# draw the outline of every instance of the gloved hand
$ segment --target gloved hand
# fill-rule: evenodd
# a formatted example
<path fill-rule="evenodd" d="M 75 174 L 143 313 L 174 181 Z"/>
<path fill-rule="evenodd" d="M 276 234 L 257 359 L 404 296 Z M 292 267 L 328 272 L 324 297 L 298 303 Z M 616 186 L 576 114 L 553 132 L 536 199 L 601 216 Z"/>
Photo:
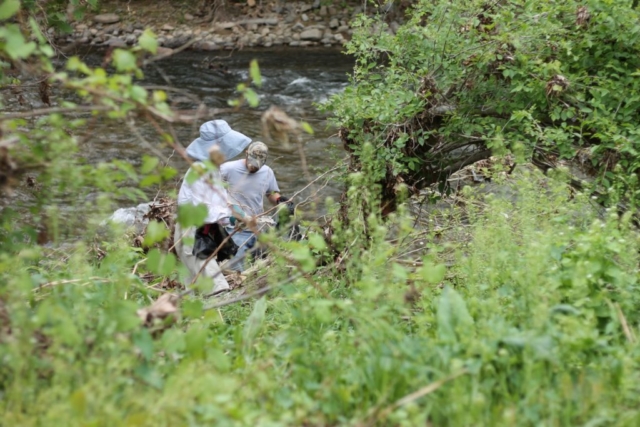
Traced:
<path fill-rule="evenodd" d="M 294 215 L 295 209 L 293 202 L 292 202 L 286 197 L 281 195 L 275 202 L 279 205 L 285 203 L 288 209 L 290 215 Z"/>

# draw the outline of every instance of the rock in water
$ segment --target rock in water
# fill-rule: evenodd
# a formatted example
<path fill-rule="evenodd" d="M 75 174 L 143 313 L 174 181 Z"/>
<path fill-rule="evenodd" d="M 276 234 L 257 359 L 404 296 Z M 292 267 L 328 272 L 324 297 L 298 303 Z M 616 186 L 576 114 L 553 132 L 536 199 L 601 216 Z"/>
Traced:
<path fill-rule="evenodd" d="M 122 224 L 128 228 L 132 227 L 139 233 L 145 229 L 149 221 L 145 216 L 149 213 L 152 203 L 144 203 L 134 207 L 117 209 L 109 219 L 110 221 Z"/>
<path fill-rule="evenodd" d="M 308 29 L 304 31 L 300 34 L 300 39 L 303 40 L 309 40 L 316 41 L 322 39 L 323 35 L 323 33 L 320 29 L 314 28 L 310 29 Z"/>

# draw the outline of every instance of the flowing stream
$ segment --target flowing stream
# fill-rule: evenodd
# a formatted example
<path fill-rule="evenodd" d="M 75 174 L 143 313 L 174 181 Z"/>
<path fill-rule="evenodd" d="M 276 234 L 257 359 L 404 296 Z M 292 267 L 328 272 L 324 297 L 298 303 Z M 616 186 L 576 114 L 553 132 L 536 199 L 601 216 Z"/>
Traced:
<path fill-rule="evenodd" d="M 237 84 L 248 80 L 249 63 L 253 59 L 258 60 L 264 85 L 258 91 L 260 98 L 260 105 L 255 110 L 248 107 L 216 117 L 226 119 L 233 128 L 256 140 L 262 140 L 260 113 L 272 105 L 282 108 L 294 118 L 307 121 L 314 129 L 314 135 L 304 135 L 306 161 L 312 170 L 320 171 L 334 165 L 336 160 L 342 156 L 339 139 L 335 136 L 336 130 L 328 127 L 325 116 L 318 112 L 314 104 L 325 100 L 331 95 L 343 90 L 347 83 L 349 73 L 353 67 L 353 60 L 336 50 L 288 50 L 273 51 L 259 50 L 230 53 L 224 52 L 207 55 L 202 53 L 188 52 L 150 66 L 146 71 L 144 83 L 150 85 L 166 85 L 187 91 L 196 96 L 210 108 L 228 108 L 227 100 L 238 96 L 236 90 Z M 146 150 L 127 128 L 112 128 L 97 136 L 91 145 L 94 150 L 90 158 L 97 160 L 118 158 L 138 165 Z M 270 144 L 270 154 L 268 163 L 274 170 L 283 194 L 292 194 L 307 184 L 301 168 L 301 160 L 297 151 L 285 151 L 275 144 Z M 198 135 L 199 124 L 177 126 L 177 133 L 181 143 L 186 146 Z M 198 107 L 178 94 L 174 101 L 180 101 L 178 109 L 192 109 Z M 172 164 L 181 172 L 185 172 L 185 163 L 175 154 L 172 158 Z M 144 136 L 153 137 L 157 135 L 150 127 L 142 127 L 141 132 Z M 324 193 L 336 195 L 340 190 L 337 185 L 329 185 Z M 172 153 L 171 148 L 164 148 L 163 152 L 168 158 Z"/>

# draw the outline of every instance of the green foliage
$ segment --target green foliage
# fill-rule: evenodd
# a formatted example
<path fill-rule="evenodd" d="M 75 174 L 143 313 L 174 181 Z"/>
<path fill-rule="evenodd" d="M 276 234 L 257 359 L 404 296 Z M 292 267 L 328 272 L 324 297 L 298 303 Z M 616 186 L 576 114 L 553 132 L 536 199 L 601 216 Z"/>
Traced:
<path fill-rule="evenodd" d="M 374 17 L 360 17 L 355 24 L 357 29 L 346 51 L 355 56 L 357 64 L 350 87 L 327 103 L 326 110 L 334 113 L 338 124 L 349 130 L 345 140 L 358 160 L 364 143 L 384 143 L 377 152 L 377 167 L 390 183 L 399 177 L 411 185 L 422 187 L 439 181 L 462 163 L 472 149 L 483 150 L 499 155 L 512 151 L 521 159 L 578 158 L 597 178 L 599 184 L 624 198 L 635 201 L 638 197 L 637 174 L 639 167 L 637 155 L 640 91 L 637 75 L 640 64 L 640 35 L 637 24 L 640 14 L 633 1 L 591 0 L 587 1 L 545 2 L 526 0 L 493 3 L 480 0 L 457 0 L 453 1 L 421 1 L 413 7 L 406 22 L 392 35 L 383 21 Z"/>
<path fill-rule="evenodd" d="M 0 20 L 5 20 L 12 17 L 19 11 L 20 7 L 20 0 L 4 0 L 0 6 Z"/>
<path fill-rule="evenodd" d="M 236 99 L 230 99 L 228 102 L 229 105 L 237 108 L 241 107 L 246 102 L 251 107 L 257 107 L 259 103 L 259 96 L 250 85 L 252 84 L 259 88 L 262 84 L 262 79 L 258 64 L 256 60 L 252 60 L 250 63 L 249 76 L 249 81 L 244 83 L 239 83 L 237 87 L 240 97 Z"/>

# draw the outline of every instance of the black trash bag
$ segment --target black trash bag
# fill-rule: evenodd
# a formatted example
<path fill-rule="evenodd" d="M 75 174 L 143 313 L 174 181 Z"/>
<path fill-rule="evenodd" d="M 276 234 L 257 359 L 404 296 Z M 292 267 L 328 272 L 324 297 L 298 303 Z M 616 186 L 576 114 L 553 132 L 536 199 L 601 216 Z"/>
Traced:
<path fill-rule="evenodd" d="M 229 235 L 224 226 L 218 223 L 206 224 L 196 230 L 195 236 L 195 240 L 192 254 L 199 259 L 208 259 L 221 244 L 222 246 L 216 255 L 216 261 L 221 262 L 231 258 L 237 253 L 238 249 L 237 245 Z M 226 242 L 224 240 L 229 237 Z"/>

